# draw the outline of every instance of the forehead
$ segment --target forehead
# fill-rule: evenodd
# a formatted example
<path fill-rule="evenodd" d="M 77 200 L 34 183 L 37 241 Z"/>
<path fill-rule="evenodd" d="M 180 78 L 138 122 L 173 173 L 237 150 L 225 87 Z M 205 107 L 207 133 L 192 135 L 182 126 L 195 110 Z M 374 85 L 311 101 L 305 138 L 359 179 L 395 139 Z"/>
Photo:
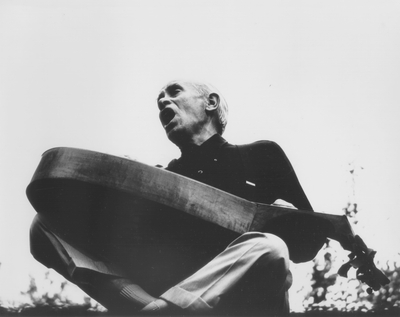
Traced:
<path fill-rule="evenodd" d="M 164 94 L 165 93 L 170 93 L 172 90 L 177 88 L 182 89 L 188 91 L 192 91 L 196 92 L 197 91 L 196 86 L 195 84 L 190 82 L 184 81 L 172 81 L 168 83 L 160 90 L 160 95 Z"/>

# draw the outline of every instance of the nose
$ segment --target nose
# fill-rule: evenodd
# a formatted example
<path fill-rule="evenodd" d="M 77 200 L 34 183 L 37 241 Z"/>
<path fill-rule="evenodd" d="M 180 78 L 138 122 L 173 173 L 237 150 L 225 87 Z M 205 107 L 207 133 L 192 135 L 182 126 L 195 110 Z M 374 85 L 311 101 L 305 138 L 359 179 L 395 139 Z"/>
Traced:
<path fill-rule="evenodd" d="M 171 103 L 171 101 L 169 97 L 165 95 L 159 99 L 158 102 L 158 107 L 160 111 L 164 109 L 167 105 Z"/>

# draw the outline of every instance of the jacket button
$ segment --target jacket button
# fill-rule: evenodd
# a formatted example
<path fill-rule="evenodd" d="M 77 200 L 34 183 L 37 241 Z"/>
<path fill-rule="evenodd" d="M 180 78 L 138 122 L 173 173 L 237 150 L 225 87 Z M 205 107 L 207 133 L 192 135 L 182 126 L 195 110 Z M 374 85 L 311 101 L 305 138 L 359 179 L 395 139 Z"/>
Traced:
<path fill-rule="evenodd" d="M 203 174 L 203 170 L 198 170 L 198 174 Z"/>

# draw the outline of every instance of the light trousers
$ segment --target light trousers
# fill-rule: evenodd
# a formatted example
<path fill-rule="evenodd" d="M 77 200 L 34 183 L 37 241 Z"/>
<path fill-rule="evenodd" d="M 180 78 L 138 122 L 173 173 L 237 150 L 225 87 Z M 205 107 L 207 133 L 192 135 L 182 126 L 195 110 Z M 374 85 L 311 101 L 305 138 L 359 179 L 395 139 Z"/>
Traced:
<path fill-rule="evenodd" d="M 289 258 L 287 246 L 279 237 L 271 234 L 255 232 L 250 232 L 244 234 L 231 243 L 226 249 L 206 265 L 189 277 L 160 296 L 163 299 L 185 310 L 200 312 L 205 312 L 213 310 L 236 313 L 253 314 L 263 314 L 269 312 L 280 314 L 289 314 L 288 296 L 287 292 L 292 282 L 292 278 L 289 268 Z"/>

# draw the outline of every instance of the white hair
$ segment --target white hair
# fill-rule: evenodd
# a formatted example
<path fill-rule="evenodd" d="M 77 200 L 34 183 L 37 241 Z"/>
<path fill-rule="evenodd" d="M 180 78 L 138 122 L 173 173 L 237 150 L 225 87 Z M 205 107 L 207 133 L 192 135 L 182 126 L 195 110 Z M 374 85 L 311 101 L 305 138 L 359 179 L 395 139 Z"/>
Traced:
<path fill-rule="evenodd" d="M 189 84 L 193 86 L 204 98 L 208 101 L 210 94 L 215 93 L 219 96 L 219 105 L 217 109 L 218 123 L 217 129 L 219 134 L 222 135 L 224 131 L 227 124 L 228 116 L 228 106 L 226 101 L 219 91 L 213 86 L 211 84 L 199 82 L 189 82 Z"/>

